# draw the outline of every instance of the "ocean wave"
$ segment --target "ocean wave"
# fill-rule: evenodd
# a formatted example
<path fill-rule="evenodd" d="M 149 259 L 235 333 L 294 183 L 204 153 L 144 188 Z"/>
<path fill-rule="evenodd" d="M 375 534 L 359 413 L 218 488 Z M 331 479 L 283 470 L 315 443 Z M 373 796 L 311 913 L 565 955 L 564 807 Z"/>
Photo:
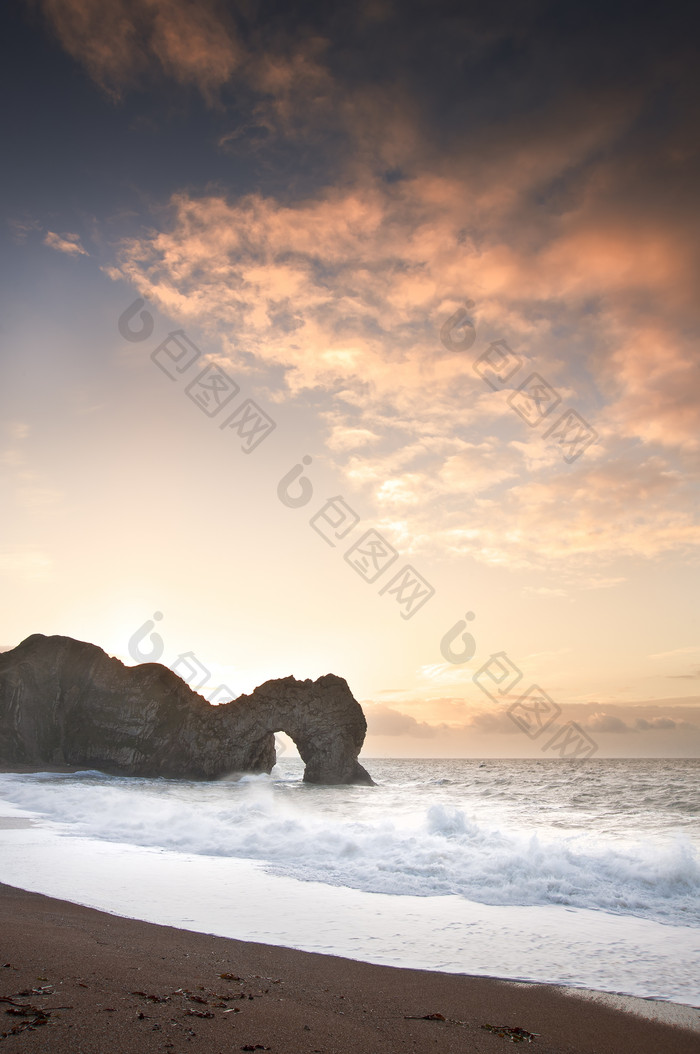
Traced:
<path fill-rule="evenodd" d="M 454 805 L 440 804 L 392 814 L 370 796 L 348 803 L 348 789 L 333 795 L 303 795 L 294 799 L 270 777 L 255 777 L 233 784 L 114 778 L 87 772 L 75 775 L 3 776 L 0 780 L 0 796 L 42 818 L 60 833 L 185 853 L 250 859 L 260 862 L 270 873 L 389 895 L 454 895 L 485 904 L 509 906 L 564 905 L 700 926 L 700 859 L 685 835 L 626 844 L 604 837 L 592 842 L 590 832 L 536 832 L 495 825 Z"/>

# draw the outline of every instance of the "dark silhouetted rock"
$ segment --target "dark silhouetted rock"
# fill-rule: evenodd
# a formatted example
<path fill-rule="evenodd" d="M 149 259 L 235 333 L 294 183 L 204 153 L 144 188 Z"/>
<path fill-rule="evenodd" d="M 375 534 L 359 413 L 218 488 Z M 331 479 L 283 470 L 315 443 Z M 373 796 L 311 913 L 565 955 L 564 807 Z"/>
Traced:
<path fill-rule="evenodd" d="M 302 682 L 291 676 L 265 682 L 251 694 L 214 707 L 165 666 L 152 662 L 129 668 L 94 645 L 67 637 L 33 634 L 13 650 L 0 654 L 0 762 L 7 764 L 84 766 L 112 774 L 198 779 L 211 779 L 235 773 L 270 773 L 276 759 L 274 732 L 285 731 L 294 741 L 305 764 L 304 781 L 320 784 L 373 783 L 357 759 L 367 730 L 364 714 L 344 679 L 331 674 Z"/>

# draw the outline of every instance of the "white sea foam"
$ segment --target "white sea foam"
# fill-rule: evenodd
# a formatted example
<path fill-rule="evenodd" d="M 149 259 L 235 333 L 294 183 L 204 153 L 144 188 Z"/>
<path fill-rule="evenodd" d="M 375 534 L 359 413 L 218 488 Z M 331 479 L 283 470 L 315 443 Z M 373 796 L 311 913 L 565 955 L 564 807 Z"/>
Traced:
<path fill-rule="evenodd" d="M 698 1004 L 697 963 L 700 959 L 700 930 L 697 926 L 700 764 L 691 762 L 465 762 L 373 761 L 368 764 L 380 787 L 314 788 L 301 783 L 301 762 L 285 757 L 273 775 L 210 783 L 110 778 L 99 773 L 0 775 L 0 814 L 14 818 L 11 827 L 0 831 L 0 881 L 120 914 L 174 926 L 395 965 L 546 981 Z"/>
<path fill-rule="evenodd" d="M 582 808 L 577 806 L 576 822 L 562 823 L 565 801 L 559 786 L 556 819 L 538 827 L 521 822 L 526 809 L 517 807 L 520 790 L 512 778 L 495 771 L 480 795 L 468 794 L 464 779 L 425 778 L 370 790 L 363 788 L 317 789 L 301 787 L 296 776 L 247 778 L 239 782 L 205 783 L 111 778 L 97 774 L 0 777 L 0 797 L 48 822 L 56 830 L 72 836 L 207 856 L 259 861 L 269 874 L 375 893 L 428 897 L 450 894 L 481 904 L 509 906 L 562 905 L 690 926 L 700 926 L 700 859 L 687 831 L 668 824 L 645 837 L 621 838 L 615 821 L 581 824 Z M 589 820 L 607 797 L 599 790 L 596 802 L 587 805 Z M 501 793 L 504 807 L 498 810 L 488 801 Z"/>

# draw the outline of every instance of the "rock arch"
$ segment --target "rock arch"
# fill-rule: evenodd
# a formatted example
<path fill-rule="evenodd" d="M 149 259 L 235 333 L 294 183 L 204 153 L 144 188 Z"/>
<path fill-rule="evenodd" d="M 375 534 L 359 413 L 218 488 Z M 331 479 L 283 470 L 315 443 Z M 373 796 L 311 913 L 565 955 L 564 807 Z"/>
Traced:
<path fill-rule="evenodd" d="M 313 681 L 289 677 L 267 681 L 250 694 L 216 707 L 191 690 L 173 671 L 155 662 L 128 668 L 96 646 L 67 637 L 34 634 L 12 650 L 0 655 L 0 760 L 6 763 L 68 765 L 99 769 L 112 774 L 207 779 L 248 772 L 270 772 L 275 762 L 274 734 L 282 730 L 293 739 L 305 764 L 304 781 L 319 784 L 373 783 L 358 759 L 366 732 L 366 719 L 345 680 L 330 673 Z"/>
<path fill-rule="evenodd" d="M 314 783 L 328 784 L 364 782 L 372 784 L 372 779 L 357 759 L 366 735 L 366 721 L 362 709 L 353 696 L 345 680 L 331 673 L 314 680 L 300 681 L 291 676 L 266 682 L 253 692 L 221 707 L 223 721 L 236 720 L 243 715 L 273 738 L 272 749 L 274 755 L 274 733 L 285 732 L 293 740 L 305 765 L 304 781 Z M 266 763 L 264 771 L 270 770 Z"/>

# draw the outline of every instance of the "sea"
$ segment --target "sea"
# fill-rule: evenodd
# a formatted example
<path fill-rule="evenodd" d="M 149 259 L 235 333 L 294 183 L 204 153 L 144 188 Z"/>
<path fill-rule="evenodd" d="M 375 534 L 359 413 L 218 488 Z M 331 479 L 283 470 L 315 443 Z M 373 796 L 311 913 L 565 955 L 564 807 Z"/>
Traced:
<path fill-rule="evenodd" d="M 111 777 L 99 772 L 0 774 L 0 881 L 116 914 L 207 933 L 337 955 L 374 963 L 558 984 L 698 1007 L 700 1003 L 700 760 L 597 759 L 467 760 L 365 760 L 377 786 L 321 787 L 303 784 L 301 760 L 283 756 L 270 774 L 207 782 Z"/>

